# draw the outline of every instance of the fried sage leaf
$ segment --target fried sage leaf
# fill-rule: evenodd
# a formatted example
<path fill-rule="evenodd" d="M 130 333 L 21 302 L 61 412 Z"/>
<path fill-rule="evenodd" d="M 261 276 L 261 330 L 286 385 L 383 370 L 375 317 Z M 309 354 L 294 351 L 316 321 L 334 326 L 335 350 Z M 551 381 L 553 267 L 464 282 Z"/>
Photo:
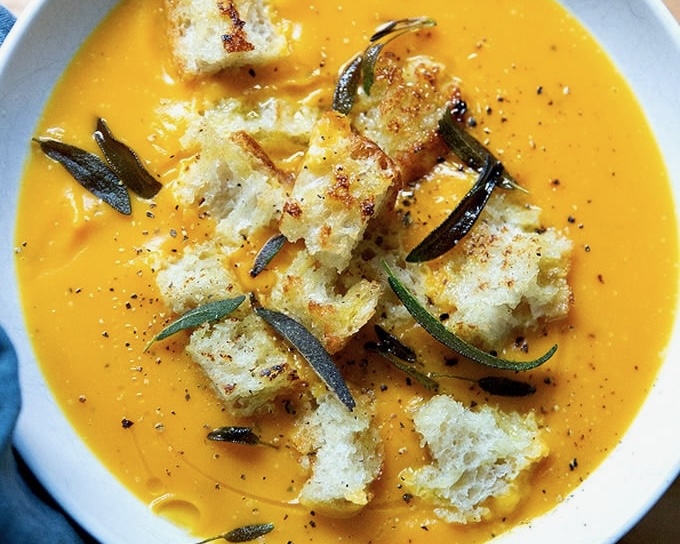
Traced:
<path fill-rule="evenodd" d="M 493 395 L 511 397 L 521 397 L 533 395 L 537 389 L 530 383 L 499 376 L 488 376 L 475 380 L 480 388 L 486 392 Z"/>
<path fill-rule="evenodd" d="M 416 298 L 398 279 L 386 263 L 384 265 L 388 274 L 388 282 L 391 288 L 409 312 L 422 327 L 434 338 L 457 353 L 469 359 L 484 365 L 499 369 L 517 371 L 526 371 L 541 365 L 550 359 L 557 350 L 557 345 L 552 346 L 545 354 L 536 359 L 528 361 L 516 361 L 504 359 L 490 354 L 463 340 L 450 331 L 434 316 L 427 311 Z"/>
<path fill-rule="evenodd" d="M 439 122 L 439 131 L 448 148 L 468 166 L 475 169 L 480 169 L 490 159 L 492 163 L 500 163 L 489 150 L 470 133 L 464 127 L 461 123 L 456 120 L 452 104 L 446 110 Z M 517 189 L 524 190 L 512 176 L 507 171 L 502 165 L 501 168 L 499 185 L 506 189 Z"/>
<path fill-rule="evenodd" d="M 363 79 L 362 87 L 365 93 L 369 96 L 375 77 L 375 65 L 385 45 L 394 39 L 408 32 L 435 25 L 436 23 L 433 19 L 425 17 L 416 17 L 390 21 L 380 26 L 370 38 L 370 45 L 361 53 L 356 55 L 341 71 L 334 93 L 332 109 L 345 115 L 350 112 L 354 104 L 359 86 Z"/>
<path fill-rule="evenodd" d="M 406 362 L 395 355 L 392 352 L 383 350 L 379 344 L 371 345 L 370 343 L 367 347 L 388 361 L 399 370 L 422 385 L 426 389 L 430 391 L 437 392 L 439 389 L 439 383 L 432 377 L 428 374 L 419 370 L 415 365 Z"/>
<path fill-rule="evenodd" d="M 137 154 L 129 147 L 114 137 L 104 119 L 98 117 L 96 130 L 93 136 L 109 164 L 126 186 L 136 194 L 147 199 L 154 197 L 160 190 L 162 186 L 148 171 L 142 163 Z"/>
<path fill-rule="evenodd" d="M 279 233 L 269 238 L 262 247 L 256 256 L 252 267 L 249 273 L 251 277 L 255 277 L 259 275 L 284 246 L 287 240 L 285 236 Z"/>
<path fill-rule="evenodd" d="M 215 301 L 205 304 L 188 311 L 181 316 L 154 336 L 144 349 L 145 352 L 154 343 L 164 339 L 180 331 L 197 327 L 205 323 L 219 320 L 225 317 L 237 309 L 245 299 L 245 295 L 240 295 L 233 298 Z"/>
<path fill-rule="evenodd" d="M 375 78 L 375 66 L 380 54 L 385 46 L 390 42 L 405 33 L 436 25 L 436 21 L 430 18 L 424 17 L 415 17 L 389 21 L 378 28 L 370 38 L 371 45 L 365 50 L 362 63 L 363 89 L 367 96 L 369 95 Z"/>
<path fill-rule="evenodd" d="M 207 438 L 212 441 L 228 442 L 230 443 L 246 445 L 256 445 L 260 444 L 260 438 L 250 427 L 240 426 L 226 426 L 215 429 L 208 434 Z"/>
<path fill-rule="evenodd" d="M 428 17 L 414 17 L 410 18 L 406 18 L 389 21 L 378 27 L 370 38 L 369 42 L 373 43 L 383 39 L 384 37 L 392 36 L 392 39 L 405 32 L 416 30 L 427 27 L 435 26 L 437 22 L 433 19 Z"/>
<path fill-rule="evenodd" d="M 120 213 L 126 215 L 131 215 L 131 204 L 128 192 L 115 172 L 103 161 L 96 155 L 74 146 L 49 138 L 37 138 L 33 140 L 39 144 L 42 151 L 49 157 L 58 162 L 69 172 L 71 176 L 87 190 Z"/>
<path fill-rule="evenodd" d="M 382 352 L 388 353 L 400 359 L 409 363 L 416 363 L 416 355 L 412 348 L 403 344 L 400 340 L 380 326 L 376 324 L 374 328 L 378 341 L 375 348 Z"/>
<path fill-rule="evenodd" d="M 498 177 L 502 166 L 497 162 L 493 163 L 491 157 L 487 157 L 483 169 L 474 185 L 445 220 L 419 243 L 406 257 L 406 262 L 422 262 L 434 259 L 444 254 L 457 245 L 462 238 L 467 234 L 477 220 L 497 184 Z"/>
<path fill-rule="evenodd" d="M 264 523 L 260 524 L 255 524 L 239 527 L 226 533 L 222 534 L 202 540 L 195 544 L 205 544 L 219 540 L 224 540 L 233 543 L 239 543 L 252 541 L 271 532 L 274 528 L 273 523 Z"/>
<path fill-rule="evenodd" d="M 262 307 L 251 295 L 251 302 L 256 313 L 297 350 L 311 366 L 326 385 L 351 412 L 355 406 L 355 402 L 347 385 L 332 358 L 316 337 L 297 321 L 283 313 Z"/>
<path fill-rule="evenodd" d="M 224 535 L 224 539 L 228 542 L 236 543 L 252 541 L 270 532 L 274 529 L 274 525 L 271 523 L 264 523 L 262 524 L 258 524 L 248 525 L 234 529 Z"/>
<path fill-rule="evenodd" d="M 510 397 L 521 397 L 533 395 L 536 391 L 535 387 L 529 383 L 501 376 L 487 376 L 478 379 L 455 375 L 434 373 L 429 375 L 433 378 L 447 378 L 461 380 L 475 383 L 484 391 L 492 395 Z"/>
<path fill-rule="evenodd" d="M 361 79 L 363 55 L 359 54 L 350 61 L 341 72 L 335 88 L 332 105 L 332 109 L 337 112 L 346 115 L 350 112 L 355 101 L 356 95 Z"/>

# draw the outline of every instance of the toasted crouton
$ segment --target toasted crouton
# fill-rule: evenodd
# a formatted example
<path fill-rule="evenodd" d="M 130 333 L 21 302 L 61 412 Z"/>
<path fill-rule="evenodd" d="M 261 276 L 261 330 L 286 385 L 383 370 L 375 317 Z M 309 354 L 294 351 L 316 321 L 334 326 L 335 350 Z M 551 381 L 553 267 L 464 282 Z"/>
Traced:
<path fill-rule="evenodd" d="M 351 258 L 353 250 L 361 239 L 370 219 L 379 212 L 391 186 L 395 183 L 399 175 L 392 160 L 371 141 L 353 133 L 347 118 L 334 112 L 327 112 L 315 125 L 307 151 L 293 188 L 291 196 L 285 204 L 280 226 L 281 231 L 291 242 L 303 238 L 308 251 L 325 266 L 334 267 L 339 271 L 345 270 Z"/>
<path fill-rule="evenodd" d="M 291 392 L 298 380 L 298 376 L 294 359 L 289 350 L 284 346 L 263 326 L 260 318 L 248 310 L 243 310 L 218 323 L 202 325 L 192 333 L 187 350 L 194 360 L 203 370 L 224 402 L 227 410 L 234 416 L 247 416 L 259 411 L 267 411 L 273 409 L 273 401 L 280 395 Z"/>
<path fill-rule="evenodd" d="M 354 514 L 369 502 L 372 495 L 370 485 L 378 476 L 382 467 L 383 455 L 379 434 L 375 426 L 371 425 L 374 409 L 371 399 L 365 396 L 357 396 L 357 405 L 351 413 L 333 394 L 327 393 L 317 399 L 318 405 L 312 406 L 297 424 L 297 431 L 294 439 L 296 446 L 304 455 L 303 464 L 311 469 L 312 473 L 300 492 L 299 501 L 306 506 L 329 515 L 342 517 Z"/>
<path fill-rule="evenodd" d="M 490 500 L 495 504 L 493 515 L 498 516 L 509 512 L 522 497 L 521 475 L 532 465 L 548 454 L 548 447 L 541 439 L 537 423 L 533 414 L 504 413 L 488 405 L 472 411 L 450 397 L 438 395 L 412 410 L 416 431 L 422 435 L 421 446 L 428 448 L 432 463 L 418 468 L 409 467 L 400 473 L 400 478 L 409 492 L 434 506 L 436 515 L 447 522 L 456 523 L 478 522 L 491 516 Z"/>
<path fill-rule="evenodd" d="M 280 150 L 285 153 L 292 154 L 306 149 L 312 129 L 322 111 L 317 101 L 306 99 L 292 101 L 281 97 L 270 97 L 263 101 L 258 101 L 242 97 L 228 97 L 207 108 L 196 110 L 194 106 L 188 106 L 178 113 L 187 121 L 188 129 L 180 142 L 185 148 L 202 147 L 211 143 L 218 145 L 231 134 L 237 132 L 246 132 L 267 150 Z M 177 118 L 177 107 L 168 113 Z"/>
<path fill-rule="evenodd" d="M 289 52 L 285 24 L 281 21 L 276 21 L 268 0 L 166 0 L 166 11 L 169 24 L 169 34 L 175 60 L 178 67 L 183 74 L 192 77 L 209 75 L 229 67 L 245 65 L 261 65 L 284 57 Z"/>
<path fill-rule="evenodd" d="M 437 309 L 437 313 L 449 314 L 444 324 L 455 333 L 485 349 L 496 349 L 515 334 L 534 329 L 539 325 L 566 316 L 571 305 L 572 293 L 567 281 L 573 243 L 563 234 L 552 228 L 543 228 L 540 221 L 541 209 L 516 202 L 508 192 L 499 191 L 492 196 L 474 227 L 455 249 L 449 252 L 437 266 L 428 267 L 425 294 Z M 435 175 L 440 175 L 448 166 L 440 164 Z"/>
<path fill-rule="evenodd" d="M 187 246 L 182 254 L 174 259 L 161 262 L 155 279 L 164 302 L 175 314 L 182 314 L 188 310 L 212 301 L 219 300 L 227 297 L 234 291 L 237 280 L 230 274 L 225 262 L 225 256 L 213 242 L 206 242 L 199 244 Z"/>
<path fill-rule="evenodd" d="M 230 133 L 223 141 L 207 125 L 203 133 L 202 150 L 195 160 L 170 186 L 178 202 L 185 206 L 198 205 L 201 210 L 211 216 L 216 223 L 216 238 L 228 248 L 237 249 L 244 240 L 275 224 L 281 213 L 286 196 L 288 179 L 284 173 L 277 169 L 256 141 L 245 132 Z"/>
<path fill-rule="evenodd" d="M 343 285 L 340 293 L 337 270 L 322 265 L 303 248 L 293 259 L 289 266 L 282 270 L 277 270 L 277 282 L 271 294 L 270 304 L 275 308 L 295 317 L 313 333 L 331 354 L 339 351 L 359 329 L 367 323 L 373 315 L 381 292 L 380 284 L 363 279 L 353 278 L 351 285 Z"/>
<path fill-rule="evenodd" d="M 446 156 L 448 149 L 438 133 L 438 124 L 451 100 L 455 97 L 457 89 L 452 79 L 445 74 L 444 66 L 425 56 L 412 57 L 401 63 L 390 51 L 379 56 L 375 70 L 375 79 L 369 96 L 361 92 L 351 114 L 352 123 L 359 133 L 376 142 L 386 154 L 396 161 L 402 175 L 402 182 L 406 184 L 420 177 L 432 168 L 440 157 Z"/>

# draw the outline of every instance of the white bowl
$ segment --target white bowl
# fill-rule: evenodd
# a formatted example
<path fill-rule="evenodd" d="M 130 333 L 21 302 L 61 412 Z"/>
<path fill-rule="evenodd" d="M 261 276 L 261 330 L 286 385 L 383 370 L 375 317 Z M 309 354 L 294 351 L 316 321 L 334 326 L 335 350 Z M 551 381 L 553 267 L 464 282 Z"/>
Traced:
<path fill-rule="evenodd" d="M 95 458 L 63 417 L 37 366 L 24 328 L 13 262 L 13 237 L 19 183 L 33 132 L 53 86 L 81 42 L 117 1 L 42 0 L 31 4 L 6 41 L 0 61 L 0 233 L 0 321 L 18 350 L 24 404 L 15 436 L 16 446 L 42 483 L 63 507 L 100 541 L 108 543 L 137 542 L 165 544 L 190 540 L 185 533 L 157 516 L 122 486 Z M 614 542 L 643 516 L 675 478 L 680 470 L 680 433 L 676 432 L 680 403 L 680 321 L 676 322 L 665 362 L 644 406 L 618 447 L 588 479 L 558 507 L 524 527 L 519 527 L 499 539 L 503 542 Z M 680 191 L 680 29 L 660 1 L 582 0 L 562 0 L 565 5 L 590 30 L 618 66 L 639 99 L 666 160 L 676 198 Z"/>

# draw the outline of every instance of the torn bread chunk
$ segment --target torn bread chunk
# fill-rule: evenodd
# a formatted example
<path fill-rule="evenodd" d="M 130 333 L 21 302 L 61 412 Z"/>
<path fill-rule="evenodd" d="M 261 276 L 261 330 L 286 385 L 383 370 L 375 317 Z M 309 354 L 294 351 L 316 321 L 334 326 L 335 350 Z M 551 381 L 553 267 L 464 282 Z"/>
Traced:
<path fill-rule="evenodd" d="M 438 395 L 413 409 L 413 420 L 417 431 L 421 436 L 421 446 L 427 449 L 431 458 L 430 464 L 416 468 L 410 467 L 400 472 L 400 478 L 406 490 L 415 496 L 432 504 L 436 515 L 449 523 L 472 523 L 507 514 L 514 509 L 529 486 L 523 479 L 530 467 L 548 455 L 548 447 L 542 440 L 534 414 L 506 413 L 487 405 L 474 410 L 465 408 L 461 403 L 445 395 Z"/>
<path fill-rule="evenodd" d="M 269 2 L 265 0 L 166 0 L 166 13 L 168 20 L 170 41 L 176 63 L 182 74 L 192 77 L 209 75 L 230 67 L 246 65 L 262 65 L 285 57 L 288 53 L 287 24 L 283 21 L 277 21 Z"/>
<path fill-rule="evenodd" d="M 285 204 L 279 230 L 292 242 L 303 238 L 308 251 L 323 264 L 341 271 L 345 269 L 371 218 L 379 212 L 392 186 L 397 182 L 399 175 L 394 163 L 375 143 L 354 133 L 346 117 L 329 111 L 317 122 L 290 197 Z"/>
<path fill-rule="evenodd" d="M 164 302 L 168 308 L 178 315 L 198 306 L 211 302 L 234 296 L 239 292 L 234 293 L 237 281 L 229 272 L 224 255 L 215 243 L 210 241 L 199 244 L 190 245 L 185 248 L 181 255 L 173 259 L 167 259 L 160 263 L 155 279 Z"/>
<path fill-rule="evenodd" d="M 340 285 L 338 275 L 335 269 L 321 264 L 303 248 L 295 256 L 288 267 L 276 271 L 277 281 L 270 295 L 270 305 L 274 308 L 294 317 L 316 336 L 330 353 L 338 352 L 373 316 L 382 290 L 378 283 L 359 278 L 353 278 L 351 284 Z"/>
<path fill-rule="evenodd" d="M 403 184 L 414 181 L 432 168 L 440 158 L 449 152 L 438 132 L 438 126 L 448 104 L 456 97 L 458 89 L 452 78 L 445 73 L 445 66 L 426 56 L 412 56 L 403 62 L 390 52 L 381 54 L 376 64 L 374 83 L 368 96 L 361 90 L 350 116 L 353 125 L 360 134 L 376 142 L 397 164 L 401 172 Z"/>
<path fill-rule="evenodd" d="M 312 97 L 306 97 L 296 101 L 277 97 L 270 97 L 262 101 L 250 100 L 246 97 L 233 98 L 229 97 L 221 100 L 216 104 L 205 109 L 185 108 L 192 113 L 188 125 L 188 129 L 181 142 L 185 149 L 205 145 L 207 132 L 215 143 L 228 138 L 231 133 L 245 131 L 267 149 L 280 149 L 292 152 L 304 151 L 307 147 L 312 129 L 322 112 L 317 100 Z"/>
<path fill-rule="evenodd" d="M 355 395 L 358 404 L 351 413 L 332 393 L 326 393 L 316 399 L 317 404 L 311 406 L 298 422 L 294 442 L 298 450 L 305 455 L 301 463 L 311 471 L 311 475 L 300 491 L 299 501 L 307 507 L 331 516 L 343 517 L 354 514 L 368 503 L 372 497 L 370 485 L 379 476 L 383 461 L 383 453 L 379 434 L 372 422 L 374 415 L 373 399 L 365 395 Z"/>
<path fill-rule="evenodd" d="M 199 209 L 210 216 L 216 223 L 216 239 L 226 247 L 223 251 L 240 247 L 245 240 L 262 232 L 266 227 L 274 227 L 280 216 L 287 193 L 288 176 L 276 167 L 256 141 L 249 135 L 242 131 L 231 133 L 223 141 L 206 126 L 200 152 L 194 161 L 169 186 L 177 201 L 184 206 L 198 205 Z"/>
<path fill-rule="evenodd" d="M 298 374 L 293 355 L 285 346 L 262 325 L 262 320 L 249 310 L 240 310 L 218 323 L 202 325 L 191 334 L 187 351 L 208 377 L 231 415 L 239 417 L 273 409 L 276 398 L 293 390 L 298 382 Z"/>
<path fill-rule="evenodd" d="M 468 235 L 435 266 L 428 267 L 424 293 L 437 309 L 436 314 L 445 313 L 449 316 L 443 324 L 453 332 L 484 349 L 496 349 L 515 335 L 534 329 L 542 324 L 565 317 L 572 303 L 572 293 L 567 280 L 571 261 L 572 243 L 564 234 L 553 228 L 544 228 L 541 223 L 541 210 L 513 199 L 513 194 L 498 189 L 490 198 L 484 210 Z M 440 174 L 447 165 L 439 165 Z"/>

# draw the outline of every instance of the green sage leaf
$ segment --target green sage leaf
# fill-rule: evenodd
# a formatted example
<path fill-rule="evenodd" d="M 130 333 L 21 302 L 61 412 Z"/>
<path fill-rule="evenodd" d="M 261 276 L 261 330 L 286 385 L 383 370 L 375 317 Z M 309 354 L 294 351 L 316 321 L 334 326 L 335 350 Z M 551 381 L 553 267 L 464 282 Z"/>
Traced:
<path fill-rule="evenodd" d="M 449 105 L 439 123 L 439 131 L 447 146 L 463 163 L 472 168 L 479 170 L 489 159 L 493 163 L 500 163 L 496 157 L 455 119 L 452 111 L 453 107 Z M 506 189 L 517 189 L 524 190 L 508 172 L 505 168 L 501 166 L 501 170 L 499 185 Z"/>
<path fill-rule="evenodd" d="M 457 353 L 469 359 L 484 365 L 499 369 L 517 371 L 526 371 L 541 365 L 550 359 L 557 350 L 557 345 L 552 346 L 545 354 L 536 359 L 528 361 L 516 361 L 504 359 L 490 354 L 463 340 L 450 331 L 434 316 L 427 311 L 416 298 L 398 279 L 386 263 L 384 263 L 388 276 L 388 282 L 391 288 L 417 322 L 434 338 Z"/>
<path fill-rule="evenodd" d="M 406 257 L 406 262 L 422 262 L 434 259 L 444 254 L 457 245 L 460 241 L 469 231 L 477 220 L 497 184 L 499 173 L 502 168 L 499 162 L 493 163 L 491 157 L 487 157 L 483 169 L 476 182 L 448 217 L 419 243 Z"/>
<path fill-rule="evenodd" d="M 256 313 L 295 348 L 311 366 L 326 385 L 351 412 L 355 406 L 355 402 L 347 385 L 330 355 L 315 336 L 296 320 L 280 312 L 262 307 L 251 294 L 251 301 Z"/>
<path fill-rule="evenodd" d="M 148 171 L 142 163 L 137 154 L 129 147 L 114 137 L 104 119 L 97 118 L 97 128 L 93 136 L 109 164 L 126 186 L 136 194 L 147 199 L 151 198 L 159 192 L 162 186 Z"/>
<path fill-rule="evenodd" d="M 154 343 L 164 339 L 180 331 L 197 327 L 205 323 L 210 322 L 217 321 L 225 317 L 237 309 L 245 299 L 245 295 L 240 295 L 233 298 L 215 301 L 197 307 L 185 313 L 153 337 L 144 350 L 145 352 Z"/>
<path fill-rule="evenodd" d="M 256 256 L 252 267 L 249 273 L 251 277 L 255 277 L 259 275 L 279 252 L 287 242 L 286 237 L 280 233 L 273 236 L 267 240 Z"/>
<path fill-rule="evenodd" d="M 115 172 L 104 163 L 98 156 L 77 147 L 49 138 L 35 138 L 34 141 L 38 144 L 45 155 L 58 162 L 66 169 L 73 178 L 87 190 L 120 213 L 126 215 L 131 215 L 131 204 L 128 192 Z"/>

